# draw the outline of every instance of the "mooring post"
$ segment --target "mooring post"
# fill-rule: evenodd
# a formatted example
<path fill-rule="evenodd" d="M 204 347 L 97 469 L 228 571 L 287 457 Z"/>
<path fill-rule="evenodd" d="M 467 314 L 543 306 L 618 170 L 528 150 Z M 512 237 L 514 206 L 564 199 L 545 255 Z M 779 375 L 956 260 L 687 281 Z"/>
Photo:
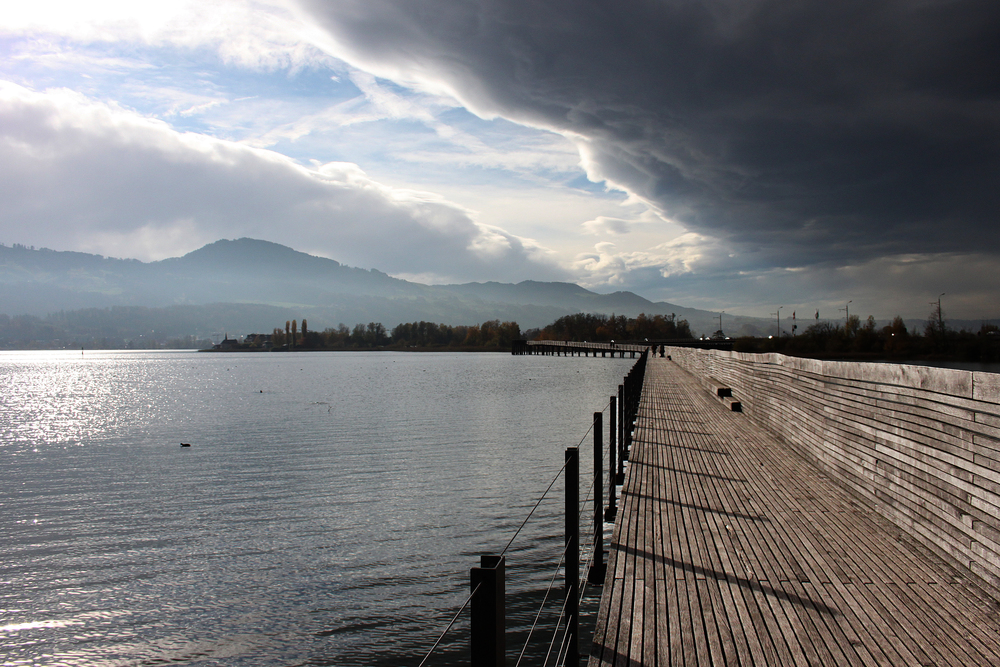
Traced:
<path fill-rule="evenodd" d="M 604 519 L 603 496 L 603 463 L 604 459 L 603 444 L 603 412 L 594 412 L 594 505 L 593 528 L 593 553 L 588 574 L 588 583 L 597 586 L 603 584 L 605 576 L 605 567 L 603 543 L 603 525 Z"/>
<path fill-rule="evenodd" d="M 608 506 L 605 512 L 605 521 L 614 522 L 616 518 L 617 510 L 616 485 L 616 455 L 617 403 L 615 395 L 610 397 L 609 421 L 608 466 Z"/>
<path fill-rule="evenodd" d="M 565 456 L 566 465 L 565 469 L 566 481 L 565 504 L 565 577 L 567 650 L 565 664 L 575 667 L 579 664 L 578 638 L 579 634 L 579 484 L 579 450 L 575 446 L 566 449 Z"/>
<path fill-rule="evenodd" d="M 503 667 L 505 663 L 505 556 L 489 555 L 482 555 L 480 567 L 471 568 L 470 573 L 472 595 L 471 606 L 471 667 Z"/>

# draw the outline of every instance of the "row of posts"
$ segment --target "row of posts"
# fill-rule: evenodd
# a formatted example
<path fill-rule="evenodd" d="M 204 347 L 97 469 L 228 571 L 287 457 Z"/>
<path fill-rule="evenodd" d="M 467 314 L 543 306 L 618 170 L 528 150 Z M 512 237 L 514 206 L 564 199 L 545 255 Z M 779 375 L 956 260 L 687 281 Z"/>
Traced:
<path fill-rule="evenodd" d="M 575 356 L 592 356 L 596 358 L 599 352 L 602 358 L 607 356 L 625 358 L 626 353 L 632 358 L 641 353 L 636 345 L 627 344 L 617 346 L 613 344 L 596 344 L 592 346 L 577 343 L 571 344 L 554 342 L 550 343 L 534 342 L 530 343 L 524 340 L 517 340 L 512 342 L 512 355 Z"/>
<path fill-rule="evenodd" d="M 608 459 L 608 504 L 605 510 L 601 490 L 603 486 L 603 412 L 594 412 L 594 482 L 595 496 L 593 520 L 593 554 L 587 582 L 592 585 L 602 585 L 606 574 L 605 552 L 603 542 L 604 522 L 613 522 L 617 514 L 616 485 L 624 484 L 624 466 L 631 444 L 648 354 L 646 350 L 618 388 L 618 395 L 610 397 Z M 502 667 L 505 663 L 505 557 L 501 555 L 482 555 L 480 565 L 471 569 L 471 667 Z M 579 665 L 580 524 L 579 509 L 579 451 L 576 446 L 565 450 L 565 584 L 566 654 L 564 665 Z"/>

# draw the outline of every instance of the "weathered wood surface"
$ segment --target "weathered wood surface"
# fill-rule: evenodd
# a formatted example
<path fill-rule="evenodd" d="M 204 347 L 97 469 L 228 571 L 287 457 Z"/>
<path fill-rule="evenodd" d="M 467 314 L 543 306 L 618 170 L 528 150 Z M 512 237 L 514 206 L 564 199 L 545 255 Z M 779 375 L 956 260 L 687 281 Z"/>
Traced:
<path fill-rule="evenodd" d="M 730 412 L 691 375 L 666 359 L 650 358 L 636 432 L 609 555 L 608 571 L 589 665 L 927 665 L 1000 665 L 1000 608 L 972 577 L 933 554 L 881 517 L 865 508 L 811 464 L 739 413 Z"/>
<path fill-rule="evenodd" d="M 675 362 L 698 377 L 711 376 L 733 388 L 750 420 L 775 434 L 863 502 L 919 541 L 984 580 L 995 599 L 1000 600 L 1000 374 L 924 367 L 899 364 L 812 360 L 779 355 L 693 350 L 667 347 Z"/>

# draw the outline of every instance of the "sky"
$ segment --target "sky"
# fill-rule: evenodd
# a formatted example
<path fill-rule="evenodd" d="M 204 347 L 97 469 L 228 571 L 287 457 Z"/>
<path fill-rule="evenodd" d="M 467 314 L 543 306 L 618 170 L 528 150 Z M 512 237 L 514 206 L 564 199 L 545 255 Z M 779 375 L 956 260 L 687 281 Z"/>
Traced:
<path fill-rule="evenodd" d="M 646 0 L 287 0 L 34 2 L 6 3 L 0 15 L 0 242 L 149 260 L 178 256 L 221 238 L 261 238 L 344 263 L 426 283 L 540 280 L 571 281 L 599 292 L 626 290 L 679 305 L 763 317 L 800 311 L 832 319 L 844 314 L 925 318 L 940 296 L 946 318 L 1000 318 L 1000 4 L 993 0 Z"/>

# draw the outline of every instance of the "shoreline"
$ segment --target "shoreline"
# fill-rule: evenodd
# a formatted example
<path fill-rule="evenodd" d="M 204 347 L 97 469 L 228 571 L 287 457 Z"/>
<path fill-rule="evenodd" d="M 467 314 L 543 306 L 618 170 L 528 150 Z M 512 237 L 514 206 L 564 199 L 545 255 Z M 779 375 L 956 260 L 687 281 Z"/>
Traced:
<path fill-rule="evenodd" d="M 276 349 L 201 349 L 192 351 L 211 353 L 294 353 L 325 352 L 415 352 L 419 353 L 426 352 L 489 352 L 509 354 L 510 348 L 465 346 L 461 347 L 374 347 L 340 348 L 310 348 Z"/>

